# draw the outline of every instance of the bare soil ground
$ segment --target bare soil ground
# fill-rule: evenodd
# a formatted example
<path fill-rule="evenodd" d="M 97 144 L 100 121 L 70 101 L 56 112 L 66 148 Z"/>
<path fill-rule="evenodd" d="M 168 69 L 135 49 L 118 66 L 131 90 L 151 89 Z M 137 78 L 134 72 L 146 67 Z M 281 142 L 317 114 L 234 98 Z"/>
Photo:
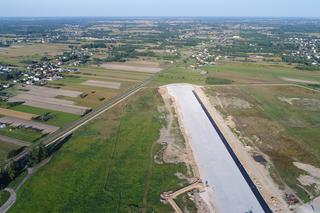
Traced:
<path fill-rule="evenodd" d="M 72 98 L 77 97 L 83 93 L 76 91 L 59 89 L 55 89 L 46 87 L 30 86 L 20 87 L 20 90 L 16 96 L 9 98 L 9 102 L 24 102 L 25 105 L 42 108 L 65 112 L 81 115 L 85 113 L 88 108 L 82 106 L 78 106 L 72 101 L 68 100 L 64 100 L 56 98 L 57 96 L 72 97 Z"/>
<path fill-rule="evenodd" d="M 46 97 L 55 97 L 61 95 L 61 96 L 72 97 L 78 97 L 82 93 L 78 91 L 60 89 L 56 89 L 47 87 L 43 87 L 35 86 L 27 85 L 29 86 L 21 87 L 19 89 L 30 90 L 25 92 L 25 93 L 33 95 L 40 95 Z"/>
<path fill-rule="evenodd" d="M 216 110 L 214 106 L 219 104 L 213 101 L 217 99 L 210 99 L 205 94 L 202 87 L 196 87 L 197 93 L 200 97 L 209 110 L 210 114 L 214 117 L 217 124 L 227 140 L 230 144 L 239 159 L 254 182 L 258 188 L 260 192 L 270 207 L 274 212 L 289 212 L 289 208 L 284 199 L 284 192 L 280 190 L 279 186 L 273 181 L 267 168 L 254 160 L 250 152 L 252 149 L 249 147 L 244 145 L 234 133 L 230 128 L 234 127 L 235 125 L 231 117 L 224 119 L 220 113 Z M 249 107 L 248 103 L 241 101 L 242 106 L 239 101 L 235 105 L 235 107 Z"/>
<path fill-rule="evenodd" d="M 320 212 L 320 197 L 318 197 L 314 199 L 308 203 L 305 204 L 299 207 L 295 210 L 295 212 L 300 213 L 316 213 Z"/>
<path fill-rule="evenodd" d="M 128 71 L 137 72 L 154 73 L 160 72 L 163 69 L 159 67 L 153 67 L 141 65 L 135 65 L 123 63 L 105 63 L 100 66 L 107 69 L 116 70 Z"/>
<path fill-rule="evenodd" d="M 58 127 L 57 127 L 40 123 L 32 121 L 26 120 L 21 119 L 7 116 L 0 118 L 0 123 L 8 124 L 9 125 L 14 127 L 18 127 L 31 128 L 36 129 L 40 131 L 45 134 L 54 132 L 58 130 L 60 128 Z"/>
<path fill-rule="evenodd" d="M 121 85 L 121 83 L 117 82 L 112 82 L 102 81 L 92 80 L 88 80 L 84 82 L 81 84 L 89 86 L 100 87 L 114 89 L 120 89 Z"/>
<path fill-rule="evenodd" d="M 300 175 L 298 179 L 300 183 L 304 186 L 315 186 L 316 189 L 319 193 L 320 191 L 320 168 L 315 167 L 311 165 L 298 162 L 294 162 L 294 165 L 298 168 L 302 170 L 307 174 L 303 175 Z"/>
<path fill-rule="evenodd" d="M 32 120 L 32 118 L 39 116 L 34 114 L 28 113 L 20 112 L 8 109 L 0 108 L 0 115 L 3 115 L 17 118 L 27 120 Z"/>
<path fill-rule="evenodd" d="M 46 98 L 39 96 L 35 96 L 23 94 L 21 94 L 9 99 L 10 102 L 24 102 L 24 105 L 32 106 L 35 107 L 48 109 L 58 111 L 81 115 L 85 113 L 88 108 L 80 106 L 74 105 L 74 102 L 55 98 Z"/>
<path fill-rule="evenodd" d="M 89 77 L 93 79 L 103 80 L 110 81 L 117 81 L 132 82 L 140 82 L 140 80 L 136 80 L 123 78 L 110 77 L 106 76 L 90 75 L 82 74 L 74 74 L 71 76 L 75 76 L 87 78 Z"/>

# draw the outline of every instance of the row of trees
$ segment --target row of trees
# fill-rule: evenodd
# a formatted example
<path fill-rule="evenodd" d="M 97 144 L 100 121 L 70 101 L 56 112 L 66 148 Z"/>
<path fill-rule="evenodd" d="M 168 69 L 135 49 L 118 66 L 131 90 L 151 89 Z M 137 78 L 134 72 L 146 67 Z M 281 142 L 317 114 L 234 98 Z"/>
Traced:
<path fill-rule="evenodd" d="M 17 155 L 26 150 L 27 154 L 22 157 L 18 160 L 17 161 L 11 160 L 1 167 L 0 172 L 0 189 L 4 188 L 27 168 L 32 167 L 39 163 L 50 156 L 55 152 L 61 148 L 72 136 L 72 134 L 70 134 L 70 135 L 61 140 L 54 144 L 48 147 L 41 143 L 35 146 L 31 149 L 27 147 L 18 150 L 17 149 L 15 153 L 11 153 L 11 155 Z"/>
<path fill-rule="evenodd" d="M 12 160 L 3 167 L 0 172 L 0 187 L 3 188 L 5 187 L 21 173 L 25 168 L 34 166 L 35 165 L 39 163 L 43 160 L 47 158 L 49 155 L 48 149 L 42 144 L 38 144 L 40 145 L 34 147 L 27 156 L 18 161 L 14 161 Z M 23 149 L 20 149 L 13 152 L 9 153 L 9 155 L 18 154 L 20 154 L 16 152 L 21 152 L 28 148 L 24 147 Z"/>

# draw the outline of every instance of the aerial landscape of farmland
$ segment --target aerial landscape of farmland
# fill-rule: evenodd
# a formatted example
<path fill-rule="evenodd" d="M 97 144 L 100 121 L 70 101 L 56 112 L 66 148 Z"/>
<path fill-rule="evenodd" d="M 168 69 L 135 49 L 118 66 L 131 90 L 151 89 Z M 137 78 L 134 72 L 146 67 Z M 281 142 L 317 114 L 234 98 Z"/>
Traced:
<path fill-rule="evenodd" d="M 4 17 L 0 16 L 0 212 L 173 212 L 182 213 L 205 212 L 288 212 L 307 213 L 320 212 L 320 19 L 315 17 L 307 18 L 283 17 L 128 17 Z"/>

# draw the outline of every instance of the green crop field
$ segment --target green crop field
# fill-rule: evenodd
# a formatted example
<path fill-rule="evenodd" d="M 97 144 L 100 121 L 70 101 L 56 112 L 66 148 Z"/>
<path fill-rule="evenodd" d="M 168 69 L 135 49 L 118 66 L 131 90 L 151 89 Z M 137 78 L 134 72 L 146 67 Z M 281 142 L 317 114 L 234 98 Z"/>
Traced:
<path fill-rule="evenodd" d="M 7 201 L 10 196 L 10 193 L 6 191 L 0 191 L 0 206 L 1 206 Z"/>
<path fill-rule="evenodd" d="M 283 185 L 282 181 L 296 191 L 302 200 L 308 200 L 308 194 L 318 195 L 319 192 L 311 186 L 301 187 L 297 179 L 302 174 L 306 173 L 294 166 L 292 162 L 300 162 L 316 166 L 320 164 L 320 147 L 319 143 L 320 133 L 320 93 L 296 86 L 260 86 L 235 86 L 211 87 L 207 89 L 207 92 L 212 98 L 218 94 L 221 103 L 215 106 L 225 116 L 231 115 L 236 124 L 236 128 L 240 131 L 242 135 L 249 139 L 252 146 L 256 146 L 263 152 L 269 156 L 274 166 L 272 169 L 276 181 Z M 214 99 L 212 103 L 218 103 Z"/>
<path fill-rule="evenodd" d="M 53 118 L 44 123 L 48 124 L 60 127 L 63 127 L 72 122 L 75 121 L 80 118 L 80 116 L 74 114 L 56 111 L 40 108 L 24 105 L 18 105 L 11 108 L 10 109 L 22 112 L 30 113 L 34 114 L 39 115 L 39 116 L 44 114 L 49 113 L 54 116 L 53 117 Z"/>
<path fill-rule="evenodd" d="M 289 78 L 305 80 L 310 80 L 314 81 L 316 80 L 320 81 L 320 73 L 313 71 L 303 71 L 299 70 L 287 65 L 283 64 L 270 64 L 248 63 L 227 63 L 225 64 L 220 64 L 213 66 L 204 67 L 204 70 L 209 71 L 208 75 L 213 77 L 229 79 L 237 83 L 293 83 L 282 80 L 282 78 Z"/>
<path fill-rule="evenodd" d="M 30 142 L 34 142 L 44 136 L 40 131 L 35 130 L 28 128 L 23 128 L 5 127 L 7 128 L 0 129 L 0 134 L 5 136 L 18 139 L 24 141 Z"/>
<path fill-rule="evenodd" d="M 186 173 L 186 166 L 182 164 L 155 164 L 153 157 L 161 148 L 157 141 L 159 137 L 160 128 L 164 125 L 163 114 L 158 112 L 158 106 L 163 105 L 161 98 L 155 90 L 149 89 L 141 92 L 101 116 L 93 122 L 77 131 L 73 136 L 53 157 L 49 163 L 27 181 L 18 193 L 17 202 L 9 212 L 44 212 L 49 211 L 56 212 L 139 212 L 144 209 L 148 212 L 172 212 L 170 205 L 165 205 L 160 202 L 160 194 L 165 191 L 179 189 L 185 182 L 175 177 L 176 172 Z"/>

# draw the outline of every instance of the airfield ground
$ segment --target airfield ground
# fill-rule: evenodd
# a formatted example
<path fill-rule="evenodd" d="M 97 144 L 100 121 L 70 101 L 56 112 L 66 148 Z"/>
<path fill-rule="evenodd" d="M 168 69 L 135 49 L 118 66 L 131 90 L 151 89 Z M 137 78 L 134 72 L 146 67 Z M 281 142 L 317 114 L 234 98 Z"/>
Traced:
<path fill-rule="evenodd" d="M 262 86 L 254 85 L 243 85 L 241 86 L 227 86 L 207 87 L 206 92 L 215 108 L 218 109 L 231 129 L 250 150 L 253 156 L 264 156 L 261 164 L 265 163 L 270 170 L 275 179 L 287 193 L 291 193 L 290 190 L 285 190 L 287 185 L 296 192 L 301 199 L 306 200 L 318 195 L 317 186 L 320 183 L 316 181 L 310 185 L 299 181 L 300 176 L 306 174 L 306 171 L 294 165 L 296 161 L 316 166 L 320 164 L 318 156 L 320 152 L 318 142 L 319 136 L 319 107 L 320 99 L 319 92 L 296 86 L 285 85 L 279 86 L 268 85 Z"/>
<path fill-rule="evenodd" d="M 207 205 L 212 209 L 215 209 L 219 212 L 243 212 L 247 211 L 260 212 L 264 212 L 264 211 L 235 163 L 223 143 L 222 140 L 216 132 L 193 92 L 195 88 L 189 85 L 176 85 L 168 85 L 168 91 L 175 101 L 176 107 L 182 123 L 179 125 L 182 125 L 187 136 L 199 169 L 201 179 L 208 185 L 205 190 L 206 195 L 202 196 L 206 198 Z"/>
<path fill-rule="evenodd" d="M 161 212 L 171 212 L 170 206 L 160 203 L 160 194 L 165 191 L 176 190 L 188 183 L 176 177 L 176 173 L 186 174 L 187 169 L 184 164 L 160 163 L 154 163 L 152 157 L 162 149 L 162 145 L 157 143 L 161 127 L 165 124 L 164 111 L 159 111 L 159 107 L 163 109 L 163 103 L 157 91 L 151 88 L 139 93 L 129 100 L 108 111 L 96 120 L 78 131 L 74 135 L 51 160 L 48 164 L 34 175 L 18 193 L 18 201 L 9 212 L 34 211 L 45 211 L 49 208 L 53 211 L 80 211 L 84 209 L 91 211 L 126 211 L 130 210 L 137 211 L 143 209 Z"/>
<path fill-rule="evenodd" d="M 187 175 L 188 168 L 185 163 L 171 164 L 167 162 L 163 164 L 152 164 L 152 176 L 147 170 L 151 158 L 163 149 L 163 145 L 158 144 L 154 145 L 150 144 L 158 139 L 162 123 L 156 106 L 161 105 L 158 95 L 148 88 L 148 92 L 142 92 L 126 103 L 103 115 L 96 121 L 76 132 L 69 142 L 53 157 L 52 161 L 32 177 L 18 193 L 18 201 L 12 212 L 17 212 L 23 208 L 30 209 L 34 207 L 40 211 L 48 207 L 57 208 L 54 210 L 77 210 L 76 203 L 81 203 L 91 209 L 96 209 L 100 206 L 116 208 L 142 208 L 170 211 L 170 207 L 159 203 L 159 195 L 166 191 L 179 189 L 190 182 L 185 180 L 180 180 L 173 175 L 179 171 Z M 162 85 L 173 83 L 191 83 L 204 86 L 207 94 L 211 99 L 219 97 L 219 102 L 213 100 L 212 104 L 224 117 L 225 121 L 253 156 L 261 156 L 268 162 L 263 174 L 270 175 L 287 192 L 296 193 L 303 200 L 309 200 L 309 195 L 317 196 L 317 193 L 312 186 L 302 186 L 297 179 L 301 174 L 311 175 L 293 165 L 295 155 L 299 162 L 317 166 L 318 159 L 313 157 L 317 155 L 318 121 L 317 101 L 319 98 L 316 87 L 309 85 L 310 81 L 320 81 L 320 76 L 315 72 L 302 72 L 285 65 L 241 63 L 219 64 L 215 66 L 209 66 L 197 71 L 190 69 L 188 64 L 179 62 L 170 68 L 158 74 L 156 79 L 148 86 L 156 88 Z M 80 67 L 80 72 L 67 74 L 64 79 L 49 83 L 48 87 L 80 92 L 86 97 L 67 97 L 59 95 L 56 99 L 72 101 L 77 105 L 93 108 L 121 93 L 137 83 L 154 75 L 149 73 L 114 70 L 90 65 Z M 60 127 L 79 118 L 78 115 L 23 105 L 18 105 L 9 109 L 40 115 L 48 111 L 56 115 L 48 124 Z M 82 84 L 89 81 L 98 81 L 122 84 L 119 90 Z M 194 205 L 185 194 L 176 199 L 179 206 L 189 206 L 189 209 L 195 209 Z M 139 174 L 131 174 L 129 168 L 133 168 L 140 163 Z M 305 82 L 296 82 L 286 81 L 284 78 L 301 79 Z M 85 184 L 76 192 L 71 189 L 76 188 L 81 180 Z M 43 199 L 44 194 L 50 194 L 50 202 Z M 134 130 L 128 126 L 137 126 L 137 122 L 141 131 Z M 106 183 L 113 190 L 109 191 L 103 190 Z M 111 196 L 114 200 L 116 206 L 108 201 Z M 123 180 L 122 176 L 133 176 L 128 180 Z M 284 124 L 290 116 L 293 120 L 288 121 L 288 127 Z M 265 129 L 272 130 L 272 134 L 267 134 Z M 118 150 L 113 158 L 112 149 Z M 91 181 L 92 177 L 98 177 L 96 182 Z M 85 198 L 81 195 L 86 193 L 91 195 Z M 148 103 L 156 103 L 152 108 Z M 280 151 L 288 149 L 288 154 Z M 60 196 L 66 188 L 68 192 Z M 272 149 L 273 144 L 279 150 Z M 281 132 L 285 137 L 278 137 Z M 283 114 L 284 108 L 289 111 Z M 124 203 L 132 199 L 132 203 Z M 279 158 L 282 163 L 277 165 Z M 107 174 L 113 174 L 110 179 Z M 120 164 L 123 169 L 119 171 Z M 97 207 L 96 200 L 100 203 Z M 44 185 L 51 187 L 40 187 Z"/>

